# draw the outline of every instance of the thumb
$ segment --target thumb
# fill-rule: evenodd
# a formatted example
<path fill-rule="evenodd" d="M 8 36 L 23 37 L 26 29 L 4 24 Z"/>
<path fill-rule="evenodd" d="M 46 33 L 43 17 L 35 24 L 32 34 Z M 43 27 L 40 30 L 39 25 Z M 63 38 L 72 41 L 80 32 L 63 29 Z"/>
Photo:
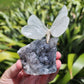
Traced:
<path fill-rule="evenodd" d="M 19 60 L 14 64 L 10 67 L 10 68 L 5 71 L 1 78 L 5 78 L 8 79 L 16 77 L 18 74 L 22 69 L 22 65 L 20 60 Z"/>

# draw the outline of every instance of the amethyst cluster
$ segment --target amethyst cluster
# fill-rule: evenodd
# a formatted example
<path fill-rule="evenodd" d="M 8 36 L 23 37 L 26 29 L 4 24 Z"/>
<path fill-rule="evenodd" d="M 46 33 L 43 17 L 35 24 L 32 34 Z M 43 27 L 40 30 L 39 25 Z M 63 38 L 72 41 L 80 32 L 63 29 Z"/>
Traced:
<path fill-rule="evenodd" d="M 58 39 L 59 38 L 51 38 L 49 42 L 50 43 L 46 43 L 46 39 L 44 37 L 43 39 L 34 41 L 29 44 L 28 45 L 23 47 L 19 49 L 17 53 L 19 54 L 23 67 L 24 71 L 28 74 L 33 75 L 41 75 L 55 73 L 57 69 L 56 66 L 56 54 L 57 48 L 56 47 Z"/>

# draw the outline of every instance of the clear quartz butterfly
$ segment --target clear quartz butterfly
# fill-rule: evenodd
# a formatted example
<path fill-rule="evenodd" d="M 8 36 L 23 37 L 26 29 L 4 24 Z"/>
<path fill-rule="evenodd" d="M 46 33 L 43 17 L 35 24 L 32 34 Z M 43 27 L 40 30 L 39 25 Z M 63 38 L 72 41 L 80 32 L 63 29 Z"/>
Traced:
<path fill-rule="evenodd" d="M 60 11 L 58 15 L 52 25 L 50 29 L 47 28 L 37 17 L 38 16 L 32 15 L 30 16 L 28 21 L 28 25 L 24 26 L 21 30 L 21 33 L 28 38 L 35 39 L 40 39 L 44 37 L 46 34 L 46 40 L 47 44 L 50 38 L 50 34 L 51 35 L 54 37 L 58 37 L 64 33 L 68 26 L 69 22 L 69 17 L 67 16 L 68 12 L 66 6 L 64 5 L 62 9 Z"/>

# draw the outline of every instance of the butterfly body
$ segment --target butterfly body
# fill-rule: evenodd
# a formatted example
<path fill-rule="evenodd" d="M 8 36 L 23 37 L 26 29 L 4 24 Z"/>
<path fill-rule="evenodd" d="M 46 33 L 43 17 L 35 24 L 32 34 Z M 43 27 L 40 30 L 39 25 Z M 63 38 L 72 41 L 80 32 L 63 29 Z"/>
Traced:
<path fill-rule="evenodd" d="M 46 36 L 46 42 L 48 43 L 49 42 L 51 33 L 50 34 L 50 29 L 48 29 Z"/>

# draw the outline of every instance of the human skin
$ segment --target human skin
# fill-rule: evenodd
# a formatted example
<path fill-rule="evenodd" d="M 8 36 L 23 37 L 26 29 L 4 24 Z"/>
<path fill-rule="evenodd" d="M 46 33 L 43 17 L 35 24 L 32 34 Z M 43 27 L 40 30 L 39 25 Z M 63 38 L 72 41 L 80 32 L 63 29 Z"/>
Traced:
<path fill-rule="evenodd" d="M 57 72 L 55 73 L 44 75 L 37 75 L 39 76 L 29 75 L 27 74 L 23 71 L 21 61 L 19 60 L 9 68 L 5 71 L 0 80 L 0 84 L 46 84 L 54 79 L 57 74 L 58 73 L 61 66 L 61 61 L 59 60 L 61 57 L 61 56 L 60 52 L 56 52 L 56 60 Z"/>

